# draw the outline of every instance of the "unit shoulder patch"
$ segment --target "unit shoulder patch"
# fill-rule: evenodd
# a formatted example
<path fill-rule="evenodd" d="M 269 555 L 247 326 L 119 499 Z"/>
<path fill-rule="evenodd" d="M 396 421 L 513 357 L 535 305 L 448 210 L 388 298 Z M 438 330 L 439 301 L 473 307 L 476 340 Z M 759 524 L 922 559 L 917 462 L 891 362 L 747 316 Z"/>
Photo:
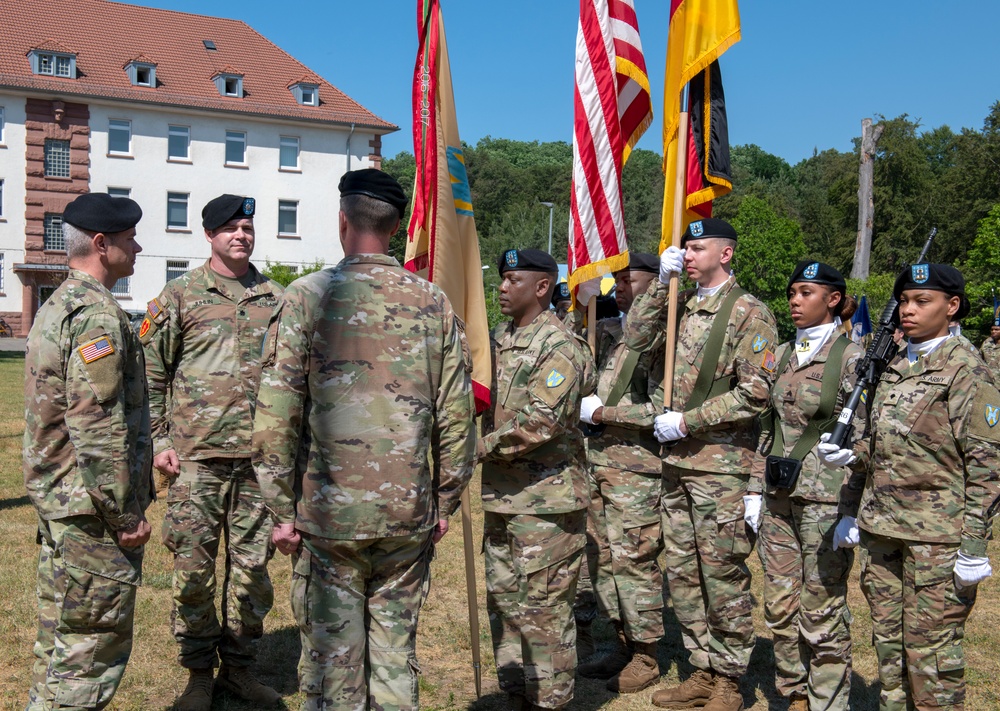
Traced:
<path fill-rule="evenodd" d="M 535 385 L 534 395 L 551 407 L 556 406 L 564 396 L 577 383 L 576 371 L 572 362 L 561 354 L 556 353 L 549 359 L 545 369 L 541 371 L 544 378 L 544 387 L 539 387 L 542 383 Z"/>
<path fill-rule="evenodd" d="M 993 386 L 987 383 L 981 383 L 977 388 L 976 396 L 973 400 L 969 417 L 969 434 L 993 442 L 1000 443 L 1000 392 Z"/>

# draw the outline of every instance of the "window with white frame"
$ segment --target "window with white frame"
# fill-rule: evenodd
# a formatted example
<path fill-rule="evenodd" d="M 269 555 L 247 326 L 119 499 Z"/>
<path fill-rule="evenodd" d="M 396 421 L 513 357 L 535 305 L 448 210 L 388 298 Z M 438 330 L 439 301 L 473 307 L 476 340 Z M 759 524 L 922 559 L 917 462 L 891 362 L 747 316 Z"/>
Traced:
<path fill-rule="evenodd" d="M 166 265 L 166 281 L 168 282 L 180 277 L 189 270 L 189 262 L 180 260 L 167 260 Z"/>
<path fill-rule="evenodd" d="M 168 125 L 168 159 L 173 160 L 190 160 L 190 127 L 181 125 Z"/>
<path fill-rule="evenodd" d="M 111 293 L 116 296 L 123 297 L 130 297 L 130 277 L 126 276 L 118 279 L 111 289 Z"/>
<path fill-rule="evenodd" d="M 108 130 L 108 152 L 111 154 L 116 154 L 131 155 L 131 121 L 124 119 L 110 119 Z"/>
<path fill-rule="evenodd" d="M 232 131 L 226 130 L 225 158 L 225 163 L 228 164 L 242 165 L 246 164 L 246 132 L 240 131 Z"/>
<path fill-rule="evenodd" d="M 156 64 L 137 61 L 132 61 L 126 67 L 126 72 L 132 84 L 137 86 L 152 87 L 156 87 Z"/>
<path fill-rule="evenodd" d="M 0 294 L 4 293 L 4 283 L 5 271 L 4 254 L 0 251 Z"/>
<path fill-rule="evenodd" d="M 43 52 L 36 50 L 30 50 L 29 55 L 33 73 L 37 74 L 61 77 L 75 77 L 76 56 L 71 54 L 62 54 L 50 52 Z"/>
<path fill-rule="evenodd" d="M 4 218 L 4 179 L 0 178 L 0 218 Z"/>
<path fill-rule="evenodd" d="M 3 106 L 0 106 L 0 145 L 3 145 L 5 142 L 5 111 Z"/>
<path fill-rule="evenodd" d="M 281 136 L 279 148 L 279 167 L 283 169 L 288 169 L 295 170 L 299 168 L 299 149 L 300 141 L 299 137 L 289 136 Z"/>
<path fill-rule="evenodd" d="M 185 193 L 180 193 L 168 192 L 167 197 L 167 229 L 188 229 L 188 202 L 189 194 Z"/>
<path fill-rule="evenodd" d="M 107 189 L 107 194 L 113 197 L 118 198 L 130 198 L 131 194 L 131 189 L 127 187 L 110 187 L 110 185 Z"/>
<path fill-rule="evenodd" d="M 319 89 L 319 85 L 305 82 L 297 82 L 289 87 L 298 104 L 309 106 L 319 106 L 319 101 L 318 97 Z"/>
<path fill-rule="evenodd" d="M 70 142 L 67 140 L 53 139 L 46 139 L 44 145 L 44 171 L 46 177 L 66 178 L 70 177 Z"/>
<path fill-rule="evenodd" d="M 62 215 L 54 213 L 46 213 L 44 216 L 44 250 L 49 251 L 66 251 L 65 240 L 62 229 Z"/>
<path fill-rule="evenodd" d="M 243 97 L 243 76 L 238 74 L 222 73 L 214 75 L 213 79 L 220 94 L 229 97 Z"/>
<path fill-rule="evenodd" d="M 298 201 L 279 200 L 278 213 L 278 231 L 279 235 L 297 235 L 297 215 Z"/>

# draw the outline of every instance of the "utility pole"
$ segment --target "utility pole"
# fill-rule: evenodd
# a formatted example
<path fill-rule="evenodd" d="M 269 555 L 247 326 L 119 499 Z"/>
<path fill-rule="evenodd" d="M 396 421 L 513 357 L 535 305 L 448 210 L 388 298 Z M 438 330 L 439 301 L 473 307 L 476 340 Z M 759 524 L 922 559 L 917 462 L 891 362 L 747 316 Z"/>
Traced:
<path fill-rule="evenodd" d="M 874 209 L 873 202 L 873 160 L 877 144 L 884 127 L 880 124 L 873 127 L 871 118 L 863 118 L 862 123 L 862 137 L 860 151 L 859 184 L 859 210 L 857 240 L 851 274 L 851 278 L 867 280 L 869 274 Z"/>

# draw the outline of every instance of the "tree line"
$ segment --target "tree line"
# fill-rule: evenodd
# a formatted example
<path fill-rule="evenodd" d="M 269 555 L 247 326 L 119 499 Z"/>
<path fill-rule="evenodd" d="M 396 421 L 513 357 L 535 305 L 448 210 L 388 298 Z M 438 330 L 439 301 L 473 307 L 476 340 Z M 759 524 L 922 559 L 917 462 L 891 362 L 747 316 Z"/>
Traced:
<path fill-rule="evenodd" d="M 973 311 L 963 324 L 974 340 L 988 332 L 992 317 L 992 292 L 1000 289 L 1000 100 L 991 107 L 980 129 L 923 128 L 919 120 L 904 114 L 895 118 L 875 117 L 883 129 L 874 159 L 874 216 L 870 279 L 848 282 L 851 293 L 868 296 L 874 319 L 887 301 L 895 275 L 918 254 L 932 226 L 939 229 L 929 260 L 956 265 L 965 274 Z M 853 151 L 822 150 L 794 165 L 754 144 L 734 146 L 731 151 L 733 191 L 714 204 L 714 215 L 729 220 L 741 236 L 734 267 L 741 284 L 769 304 L 778 317 L 783 337 L 793 333 L 784 293 L 788 276 L 799 259 L 821 259 L 849 275 L 857 236 L 859 143 L 856 137 Z M 506 248 L 547 248 L 550 210 L 540 202 L 554 203 L 553 252 L 559 262 L 566 261 L 573 147 L 567 142 L 529 142 L 487 137 L 463 147 L 480 242 L 488 300 L 494 302 L 497 283 L 496 258 Z M 636 149 L 623 170 L 624 215 L 630 249 L 655 253 L 659 243 L 664 180 L 660 154 Z M 412 153 L 401 152 L 381 166 L 409 190 L 414 183 L 415 163 Z M 403 261 L 408 213 L 390 247 L 394 256 Z"/>

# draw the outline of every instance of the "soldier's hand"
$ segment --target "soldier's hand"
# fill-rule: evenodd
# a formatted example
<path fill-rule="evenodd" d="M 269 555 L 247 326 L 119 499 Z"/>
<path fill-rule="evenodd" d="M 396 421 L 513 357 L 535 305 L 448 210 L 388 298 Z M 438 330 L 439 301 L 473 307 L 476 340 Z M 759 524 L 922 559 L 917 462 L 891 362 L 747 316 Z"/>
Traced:
<path fill-rule="evenodd" d="M 116 532 L 119 545 L 125 548 L 133 548 L 141 546 L 148 542 L 151 535 L 151 526 L 143 516 L 135 525 L 128 529 L 120 530 Z"/>
<path fill-rule="evenodd" d="M 175 449 L 169 449 L 156 454 L 153 459 L 153 464 L 156 469 L 167 476 L 173 477 L 179 475 L 179 461 Z"/>
<path fill-rule="evenodd" d="M 678 440 L 687 435 L 687 429 L 684 423 L 683 417 L 683 413 L 668 411 L 654 418 L 654 433 L 657 439 L 662 443 L 670 442 Z"/>
<path fill-rule="evenodd" d="M 982 556 L 972 556 L 960 551 L 954 567 L 954 579 L 957 586 L 968 587 L 977 584 L 986 578 L 992 576 L 992 569 L 988 557 Z"/>
<path fill-rule="evenodd" d="M 442 539 L 449 529 L 449 524 L 448 520 L 444 518 L 440 518 L 435 528 L 433 529 L 432 538 L 433 543 L 436 544 Z"/>
<path fill-rule="evenodd" d="M 603 403 L 598 395 L 590 395 L 583 398 L 581 402 L 581 406 L 580 419 L 584 422 L 591 425 L 595 424 L 593 417 L 597 410 L 603 407 Z"/>
<path fill-rule="evenodd" d="M 287 523 L 285 524 L 275 524 L 273 529 L 271 538 L 278 550 L 285 555 L 289 555 L 295 552 L 299 547 L 301 540 L 300 534 L 296 531 L 294 523 Z"/>
<path fill-rule="evenodd" d="M 675 246 L 671 246 L 661 254 L 660 258 L 659 281 L 664 284 L 669 284 L 671 276 L 675 274 L 679 276 L 682 272 L 684 268 L 684 260 L 686 251 Z"/>
<path fill-rule="evenodd" d="M 745 509 L 744 514 L 744 521 L 751 527 L 755 534 L 759 531 L 761 517 L 762 495 L 758 494 L 749 494 L 742 497 Z"/>
<path fill-rule="evenodd" d="M 835 527 L 833 535 L 833 550 L 854 548 L 860 543 L 860 534 L 855 517 L 845 515 L 840 518 Z"/>
<path fill-rule="evenodd" d="M 830 433 L 824 433 L 821 437 L 821 441 L 817 446 L 817 451 L 821 459 L 828 465 L 834 467 L 847 466 L 856 460 L 856 456 L 851 449 L 843 449 L 834 444 L 828 443 L 830 437 Z"/>

